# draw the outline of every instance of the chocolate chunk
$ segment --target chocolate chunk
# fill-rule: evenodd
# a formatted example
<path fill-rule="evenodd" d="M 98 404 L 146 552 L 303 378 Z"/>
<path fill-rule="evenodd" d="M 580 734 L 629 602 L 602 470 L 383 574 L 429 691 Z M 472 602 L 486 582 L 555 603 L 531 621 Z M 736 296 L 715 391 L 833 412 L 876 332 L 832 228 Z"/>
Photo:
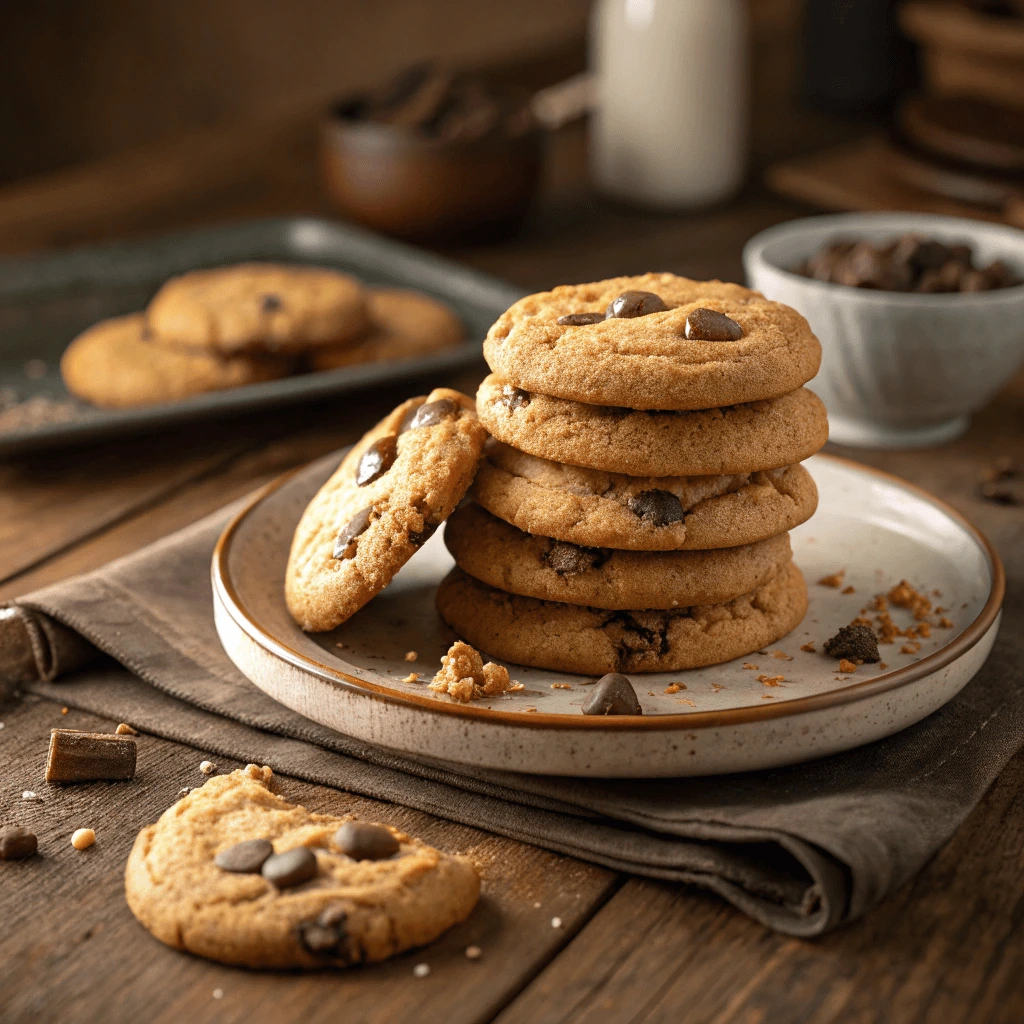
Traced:
<path fill-rule="evenodd" d="M 369 506 L 359 512 L 340 530 L 335 542 L 333 557 L 339 559 L 351 557 L 351 554 L 347 554 L 350 544 L 367 529 L 370 524 L 374 506 Z"/>
<path fill-rule="evenodd" d="M 130 736 L 111 734 L 88 733 L 65 729 L 51 729 L 45 779 L 49 783 L 70 783 L 103 780 L 124 780 L 133 778 L 136 770 L 136 740 Z"/>
<path fill-rule="evenodd" d="M 272 843 L 266 839 L 253 839 L 238 843 L 219 852 L 214 859 L 215 865 L 222 870 L 234 873 L 260 873 L 262 866 L 273 853 Z"/>
<path fill-rule="evenodd" d="M 738 323 L 720 312 L 705 308 L 699 308 L 690 312 L 686 319 L 685 326 L 685 335 L 688 340 L 715 341 L 734 341 L 743 337 L 743 329 Z"/>
<path fill-rule="evenodd" d="M 605 318 L 633 318 L 648 315 L 653 313 L 666 311 L 668 308 L 660 296 L 654 293 L 640 290 L 632 290 L 623 293 L 610 303 L 605 313 Z"/>
<path fill-rule="evenodd" d="M 280 297 L 275 294 L 265 294 L 262 299 L 262 308 L 263 312 L 268 313 L 274 312 L 282 308 L 283 303 Z"/>
<path fill-rule="evenodd" d="M 567 326 L 581 326 L 594 324 L 603 321 L 606 317 L 605 313 L 597 312 L 581 312 L 568 314 L 559 317 L 556 322 L 558 325 Z"/>
<path fill-rule="evenodd" d="M 441 422 L 445 419 L 458 414 L 458 405 L 453 399 L 443 398 L 432 402 L 425 403 L 418 409 L 410 424 L 410 429 L 432 426 Z"/>
<path fill-rule="evenodd" d="M 36 854 L 37 850 L 37 837 L 25 828 L 18 826 L 13 826 L 0 831 L 0 859 L 5 861 L 26 859 Z"/>
<path fill-rule="evenodd" d="M 419 410 L 424 403 L 421 402 L 419 405 L 412 406 L 405 412 L 399 425 L 398 434 L 402 434 L 410 428 Z"/>
<path fill-rule="evenodd" d="M 683 521 L 685 513 L 678 497 L 670 492 L 662 490 L 647 490 L 630 497 L 628 501 L 628 508 L 641 519 L 654 525 L 660 527 Z"/>
<path fill-rule="evenodd" d="M 560 542 L 555 542 L 545 557 L 547 563 L 559 576 L 572 576 L 582 574 L 594 566 L 597 553 L 570 543 Z"/>
<path fill-rule="evenodd" d="M 356 860 L 381 860 L 392 856 L 398 852 L 400 844 L 391 831 L 380 825 L 357 821 L 347 821 L 337 830 L 332 839 L 333 844 L 344 854 Z"/>
<path fill-rule="evenodd" d="M 348 961 L 348 956 L 346 927 L 347 921 L 347 909 L 344 904 L 332 904 L 323 910 L 316 919 L 302 922 L 297 926 L 300 942 L 307 951 L 315 955 L 328 955 L 336 959 L 340 957 Z"/>
<path fill-rule="evenodd" d="M 316 876 L 318 868 L 316 856 L 308 847 L 300 846 L 283 853 L 271 855 L 263 864 L 260 872 L 263 877 L 279 888 L 290 888 L 301 884 Z"/>
<path fill-rule="evenodd" d="M 871 628 L 863 625 L 849 625 L 841 628 L 836 635 L 824 642 L 824 652 L 832 658 L 873 663 L 880 661 L 876 635 Z"/>
<path fill-rule="evenodd" d="M 356 477 L 357 486 L 364 486 L 378 479 L 388 471 L 394 463 L 397 456 L 397 439 L 395 435 L 386 435 L 373 443 L 362 455 L 357 466 Z"/>
<path fill-rule="evenodd" d="M 437 528 L 437 524 L 427 523 L 421 531 L 410 531 L 408 535 L 410 543 L 417 547 L 421 546 L 433 535 Z"/>
<path fill-rule="evenodd" d="M 619 673 L 609 673 L 602 677 L 595 685 L 594 689 L 582 707 L 582 713 L 586 715 L 642 715 L 642 710 L 634 689 L 627 677 Z"/>
<path fill-rule="evenodd" d="M 531 398 L 530 393 L 522 389 L 507 384 L 502 387 L 501 396 L 499 400 L 511 413 L 530 404 Z"/>

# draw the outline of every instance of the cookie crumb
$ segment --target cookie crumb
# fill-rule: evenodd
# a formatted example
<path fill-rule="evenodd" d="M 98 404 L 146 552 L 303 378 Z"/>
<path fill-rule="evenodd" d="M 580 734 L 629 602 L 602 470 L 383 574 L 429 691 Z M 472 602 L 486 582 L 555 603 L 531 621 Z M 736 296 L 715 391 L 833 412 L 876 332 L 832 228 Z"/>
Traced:
<path fill-rule="evenodd" d="M 466 947 L 464 952 L 467 959 L 474 960 L 478 960 L 482 955 L 482 951 L 481 947 L 475 945 L 471 945 Z"/>
<path fill-rule="evenodd" d="M 406 652 L 404 659 L 407 662 L 415 662 L 418 658 L 418 654 L 415 650 L 411 650 Z"/>
<path fill-rule="evenodd" d="M 900 654 L 911 655 L 915 654 L 920 651 L 921 645 L 918 641 L 910 641 L 902 646 L 900 649 Z"/>
<path fill-rule="evenodd" d="M 881 670 L 885 670 L 889 667 L 887 663 L 883 662 L 879 662 L 877 667 Z"/>
<path fill-rule="evenodd" d="M 778 686 L 785 681 L 785 677 L 780 675 L 778 676 L 770 676 L 763 674 L 758 677 L 758 681 L 764 685 L 770 687 L 774 687 Z"/>
<path fill-rule="evenodd" d="M 794 658 L 781 650 L 776 650 L 771 653 L 771 657 L 778 660 L 790 661 Z"/>
<path fill-rule="evenodd" d="M 954 624 L 951 620 L 944 616 L 939 619 L 938 626 L 944 629 L 951 629 L 955 628 Z"/>
<path fill-rule="evenodd" d="M 442 668 L 437 672 L 429 686 L 432 691 L 446 695 L 453 699 L 464 702 L 523 689 L 523 685 L 512 681 L 506 668 L 494 662 L 483 663 L 481 656 L 475 648 L 461 641 L 456 641 L 441 659 Z"/>
<path fill-rule="evenodd" d="M 419 681 L 420 676 L 418 672 L 411 672 L 405 677 L 401 680 L 405 683 L 414 683 Z"/>
<path fill-rule="evenodd" d="M 122 722 L 116 727 L 115 732 L 116 735 L 124 735 L 137 736 L 138 732 L 128 724 Z"/>
<path fill-rule="evenodd" d="M 847 659 L 841 659 L 838 668 L 839 672 L 848 674 L 856 671 L 857 665 L 853 662 Z"/>
<path fill-rule="evenodd" d="M 687 705 L 691 707 L 696 707 L 696 703 L 692 700 L 687 698 L 676 698 L 676 702 Z"/>
<path fill-rule="evenodd" d="M 723 685 L 718 683 L 712 683 L 711 685 L 713 692 L 718 692 L 727 688 Z"/>
<path fill-rule="evenodd" d="M 212 998 L 216 1000 L 220 1000 L 224 997 L 224 993 L 223 989 L 219 988 L 215 988 L 212 992 Z"/>
<path fill-rule="evenodd" d="M 672 683 L 664 689 L 663 693 L 668 694 L 673 694 L 677 693 L 681 690 L 687 688 L 683 685 L 678 683 Z"/>
<path fill-rule="evenodd" d="M 413 967 L 413 975 L 417 978 L 425 978 L 430 974 L 431 969 L 428 963 L 419 963 Z"/>
<path fill-rule="evenodd" d="M 842 589 L 841 593 L 844 595 L 848 595 L 856 593 L 855 589 L 851 584 Z"/>
<path fill-rule="evenodd" d="M 809 642 L 801 645 L 800 650 L 809 653 L 817 653 L 816 648 L 813 642 Z"/>
<path fill-rule="evenodd" d="M 535 713 L 539 710 L 536 707 L 532 706 L 524 708 L 525 712 L 531 713 Z"/>
<path fill-rule="evenodd" d="M 762 695 L 762 699 L 770 699 L 774 698 L 775 694 L 766 693 Z"/>
<path fill-rule="evenodd" d="M 886 597 L 891 604 L 897 607 L 908 609 L 918 621 L 922 620 L 932 611 L 932 603 L 930 599 L 910 585 L 908 581 L 902 580 L 887 593 Z"/>
<path fill-rule="evenodd" d="M 67 715 L 69 711 L 69 707 L 65 706 L 61 708 L 61 714 L 63 715 Z"/>
<path fill-rule="evenodd" d="M 561 918 L 556 916 L 551 918 L 551 927 L 555 929 L 560 929 L 563 923 Z"/>
<path fill-rule="evenodd" d="M 570 684 L 562 682 L 557 683 L 552 683 L 551 686 L 552 689 L 565 690 L 570 690 L 573 688 Z"/>
<path fill-rule="evenodd" d="M 818 585 L 831 588 L 838 589 L 842 586 L 845 573 L 845 569 L 842 569 L 832 574 L 823 577 L 818 580 Z"/>
<path fill-rule="evenodd" d="M 209 776 L 216 772 L 217 768 L 216 764 L 208 760 L 205 760 L 200 763 L 199 768 L 200 773 Z"/>
<path fill-rule="evenodd" d="M 94 830 L 90 828 L 83 828 L 75 831 L 71 838 L 71 844 L 74 849 L 81 851 L 90 847 L 94 844 L 96 836 Z"/>
<path fill-rule="evenodd" d="M 338 641 L 340 642 L 335 642 L 334 646 L 338 649 L 343 649 L 346 647 L 345 643 Z"/>
<path fill-rule="evenodd" d="M 758 664 L 748 663 L 742 663 L 742 669 L 747 670 L 758 670 L 759 668 Z"/>

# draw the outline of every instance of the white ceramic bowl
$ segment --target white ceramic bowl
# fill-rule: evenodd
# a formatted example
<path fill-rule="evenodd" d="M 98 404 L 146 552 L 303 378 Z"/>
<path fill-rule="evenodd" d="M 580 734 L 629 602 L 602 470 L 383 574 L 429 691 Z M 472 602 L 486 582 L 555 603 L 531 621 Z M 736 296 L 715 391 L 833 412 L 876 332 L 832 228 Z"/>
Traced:
<path fill-rule="evenodd" d="M 966 431 L 971 413 L 983 407 L 1024 361 L 1024 285 L 982 293 L 918 294 L 875 291 L 821 282 L 793 273 L 792 269 L 830 240 L 845 238 L 882 242 L 910 232 L 945 241 L 971 244 L 976 265 L 1000 259 L 1024 277 L 1024 231 L 1004 225 L 938 215 L 891 213 L 865 214 L 854 213 L 801 219 L 774 227 L 755 235 L 745 246 L 743 256 L 748 284 L 769 298 L 793 306 L 807 318 L 824 349 L 821 370 L 810 386 L 828 406 L 831 440 L 853 445 L 889 447 L 927 446 L 951 439 Z"/>

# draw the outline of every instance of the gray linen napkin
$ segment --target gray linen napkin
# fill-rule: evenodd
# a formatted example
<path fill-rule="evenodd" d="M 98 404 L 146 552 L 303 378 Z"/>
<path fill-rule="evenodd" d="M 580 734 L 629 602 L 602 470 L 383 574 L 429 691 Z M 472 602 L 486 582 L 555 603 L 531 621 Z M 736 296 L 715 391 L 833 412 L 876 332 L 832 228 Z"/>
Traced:
<path fill-rule="evenodd" d="M 751 916 L 782 933 L 814 936 L 860 916 L 913 875 L 950 838 L 1024 740 L 1024 702 L 1019 633 L 1024 610 L 1019 601 L 1006 607 L 1007 623 L 985 668 L 959 696 L 925 721 L 893 737 L 848 753 L 787 769 L 701 779 L 605 780 L 542 777 L 476 769 L 398 754 L 325 729 L 276 704 L 241 675 L 224 654 L 214 629 L 209 566 L 214 543 L 235 505 L 126 558 L 29 595 L 0 613 L 0 674 L 33 692 L 223 756 L 270 765 L 278 772 L 401 804 L 635 874 L 705 886 Z M 100 659 L 82 638 L 110 657 Z"/>

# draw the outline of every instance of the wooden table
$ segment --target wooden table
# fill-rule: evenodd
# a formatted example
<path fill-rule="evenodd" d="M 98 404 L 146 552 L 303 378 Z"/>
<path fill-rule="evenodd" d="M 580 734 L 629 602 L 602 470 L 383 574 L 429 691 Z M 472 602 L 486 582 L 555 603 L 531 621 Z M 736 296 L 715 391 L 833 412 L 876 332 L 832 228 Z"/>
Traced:
<path fill-rule="evenodd" d="M 29 698 L 0 705 L 0 822 L 16 821 L 35 830 L 45 855 L 29 863 L 0 865 L 0 1021 L 304 1021 L 550 1024 L 557 1022 L 936 1022 L 1024 1020 L 1024 756 L 1016 757 L 960 832 L 923 872 L 861 922 L 814 942 L 772 934 L 720 900 L 695 890 L 633 878 L 414 811 L 287 779 L 287 794 L 319 811 L 348 811 L 394 823 L 447 850 L 471 852 L 484 867 L 483 900 L 470 919 L 432 946 L 375 967 L 305 975 L 229 969 L 172 951 L 152 940 L 134 920 L 123 899 L 122 872 L 135 833 L 169 806 L 181 786 L 198 784 L 197 765 L 206 752 L 149 736 L 140 738 L 140 769 L 135 782 L 48 788 L 43 779 L 48 730 L 54 726 L 109 730 L 117 723 Z M 178 433 L 170 445 L 145 438 L 0 466 L 0 599 L 10 598 L 140 548 L 295 466 L 353 440 L 406 391 L 386 390 L 356 399 Z M 558 179 L 558 154 L 544 207 L 519 239 L 455 255 L 528 288 L 652 269 L 738 279 L 740 246 L 753 231 L 802 211 L 753 190 L 728 208 L 693 216 L 657 217 L 610 206 Z M 1000 454 L 1024 458 L 1024 375 L 977 417 L 968 436 L 937 450 L 909 453 L 845 452 L 932 489 L 987 531 L 1006 560 L 1009 579 L 1007 629 L 1024 623 L 1024 518 L 1019 509 L 984 502 L 975 492 L 978 469 Z M 292 168 L 230 213 L 322 211 L 303 170 Z M 136 234 L 211 215 L 192 207 L 147 214 L 121 227 Z M 80 825 L 96 829 L 98 841 L 86 854 L 72 851 L 68 836 Z M 44 795 L 39 805 L 20 802 L 24 788 Z M 472 943 L 483 948 L 481 960 L 469 961 L 462 951 Z M 471 390 L 483 367 L 454 383 Z M 430 964 L 429 977 L 412 976 L 417 963 Z"/>

